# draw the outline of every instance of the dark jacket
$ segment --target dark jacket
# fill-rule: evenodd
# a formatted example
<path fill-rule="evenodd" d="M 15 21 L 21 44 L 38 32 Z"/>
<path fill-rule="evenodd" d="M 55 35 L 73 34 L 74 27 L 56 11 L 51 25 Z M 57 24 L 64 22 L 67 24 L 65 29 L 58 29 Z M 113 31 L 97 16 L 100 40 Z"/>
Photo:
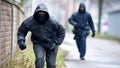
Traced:
<path fill-rule="evenodd" d="M 76 34 L 77 35 L 81 33 L 83 33 L 84 36 L 84 34 L 89 33 L 89 29 L 91 28 L 92 32 L 95 32 L 93 21 L 91 16 L 87 11 L 86 13 L 86 8 L 84 3 L 81 3 L 79 7 L 79 8 L 78 12 L 73 13 L 71 17 L 69 19 L 69 23 L 74 26 L 74 29 L 75 32 L 78 32 L 74 34 Z M 81 7 L 85 8 L 84 9 L 84 11 L 81 11 L 80 8 Z M 79 25 L 79 28 L 76 28 L 75 26 L 78 25 Z M 87 33 L 85 33 L 85 32 L 86 32 Z"/>
<path fill-rule="evenodd" d="M 31 42 L 32 40 L 33 44 L 47 44 L 45 45 L 52 43 L 56 43 L 54 44 L 59 45 L 63 42 L 65 35 L 65 29 L 61 26 L 63 25 L 58 24 L 60 23 L 58 22 L 52 18 L 50 16 L 48 12 L 48 10 L 44 4 L 39 4 L 41 5 L 38 5 L 34 13 L 34 15 L 25 20 L 21 25 L 18 30 L 17 37 L 18 37 L 18 41 L 22 40 L 25 41 L 25 38 L 29 30 L 32 34 L 31 37 Z M 47 13 L 47 17 L 45 22 L 43 23 L 44 22 L 39 22 L 38 19 L 37 14 L 39 11 L 43 11 Z M 39 24 L 42 23 L 44 24 Z"/>

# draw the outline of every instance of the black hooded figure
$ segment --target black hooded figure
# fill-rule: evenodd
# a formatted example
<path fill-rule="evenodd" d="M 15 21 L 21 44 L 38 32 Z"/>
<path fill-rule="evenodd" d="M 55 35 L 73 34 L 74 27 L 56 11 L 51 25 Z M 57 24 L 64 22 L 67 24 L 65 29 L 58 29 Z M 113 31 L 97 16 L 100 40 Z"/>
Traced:
<path fill-rule="evenodd" d="M 79 7 L 79 8 L 78 12 L 73 13 L 71 17 L 69 19 L 69 23 L 74 26 L 74 28 L 73 32 L 75 35 L 74 39 L 76 40 L 77 46 L 80 53 L 80 58 L 81 60 L 85 60 L 84 55 L 85 57 L 86 51 L 86 39 L 89 34 L 89 31 L 91 28 L 92 32 L 92 37 L 96 36 L 95 35 L 95 31 L 93 21 L 91 16 L 87 11 L 86 13 L 86 8 L 84 3 L 81 3 Z"/>
<path fill-rule="evenodd" d="M 44 68 L 44 58 L 46 59 L 47 67 L 48 68 L 56 68 L 56 57 L 59 45 L 63 42 L 65 35 L 65 29 L 61 26 L 63 25 L 61 25 L 49 15 L 47 7 L 46 8 L 45 4 L 39 4 L 36 9 L 33 16 L 32 16 L 28 18 L 24 21 L 23 22 L 19 28 L 18 31 L 17 35 L 18 39 L 19 48 L 22 50 L 24 50 L 26 48 L 25 39 L 26 36 L 29 30 L 32 34 L 31 36 L 31 40 L 33 43 L 33 48 L 36 60 L 35 63 L 35 68 Z"/>

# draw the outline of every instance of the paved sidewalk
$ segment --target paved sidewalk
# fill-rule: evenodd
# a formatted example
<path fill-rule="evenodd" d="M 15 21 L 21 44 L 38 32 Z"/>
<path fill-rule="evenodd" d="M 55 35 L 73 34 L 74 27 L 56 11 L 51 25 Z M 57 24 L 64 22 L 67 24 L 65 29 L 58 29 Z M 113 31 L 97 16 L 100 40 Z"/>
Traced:
<path fill-rule="evenodd" d="M 79 54 L 74 40 L 73 39 L 73 35 L 71 34 L 67 34 L 63 45 L 59 46 L 62 48 L 68 52 L 68 53 L 65 58 L 65 63 L 67 67 L 68 68 L 120 68 L 120 43 L 115 41 L 109 40 L 100 39 L 96 38 L 88 38 L 87 41 L 87 49 L 86 58 L 85 56 L 86 60 L 85 61 L 81 61 L 79 58 Z"/>

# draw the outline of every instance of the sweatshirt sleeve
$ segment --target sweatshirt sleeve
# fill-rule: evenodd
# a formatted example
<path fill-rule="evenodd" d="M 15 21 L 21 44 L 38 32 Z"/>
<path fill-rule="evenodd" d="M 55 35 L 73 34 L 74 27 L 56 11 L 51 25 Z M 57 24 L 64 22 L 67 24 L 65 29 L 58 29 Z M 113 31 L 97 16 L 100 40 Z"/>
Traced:
<path fill-rule="evenodd" d="M 96 32 L 95 31 L 93 20 L 90 14 L 89 15 L 88 22 L 90 27 L 92 31 L 92 32 Z"/>
<path fill-rule="evenodd" d="M 75 26 L 77 23 L 75 21 L 75 14 L 72 14 L 72 15 L 68 20 L 71 25 Z"/>

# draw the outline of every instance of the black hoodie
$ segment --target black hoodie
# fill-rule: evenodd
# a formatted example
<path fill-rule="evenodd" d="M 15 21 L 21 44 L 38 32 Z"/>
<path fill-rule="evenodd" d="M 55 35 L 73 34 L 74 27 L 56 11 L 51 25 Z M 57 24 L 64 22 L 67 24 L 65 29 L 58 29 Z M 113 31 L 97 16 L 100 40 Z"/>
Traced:
<path fill-rule="evenodd" d="M 78 11 L 80 13 L 85 13 L 86 11 L 86 7 L 84 3 L 80 3 Z M 85 9 L 81 11 L 80 8 L 83 7 Z"/>
<path fill-rule="evenodd" d="M 86 12 L 86 8 L 84 3 L 80 3 L 80 5 L 78 11 L 78 12 L 73 13 L 71 17 L 70 17 L 68 21 L 69 21 L 70 24 L 74 26 L 79 25 L 79 29 L 82 29 L 82 32 L 87 31 L 89 32 L 90 27 L 93 33 L 94 32 L 95 32 L 93 21 L 91 16 L 90 13 Z M 80 8 L 83 7 L 84 9 L 84 11 L 81 11 Z M 73 29 L 76 31 L 78 31 L 78 29 Z M 78 32 L 78 34 L 79 34 L 79 33 Z"/>
<path fill-rule="evenodd" d="M 36 9 L 33 16 L 30 17 L 24 21 L 23 22 L 21 25 L 18 30 L 17 37 L 18 35 L 18 41 L 22 40 L 25 41 L 25 38 L 29 30 L 32 34 L 31 39 L 33 43 L 34 44 L 49 45 L 52 41 L 52 43 L 56 43 L 56 45 L 60 45 L 62 42 L 65 36 L 65 29 L 61 26 L 63 25 L 58 24 L 60 23 L 55 20 L 49 15 L 47 7 L 46 8 L 45 4 L 39 4 Z M 39 23 L 41 22 L 37 21 L 37 12 L 40 12 L 38 11 L 43 11 L 47 13 L 48 16 L 47 17 L 45 23 L 41 25 Z"/>
<path fill-rule="evenodd" d="M 41 11 L 46 13 L 46 17 L 45 21 L 47 21 L 49 18 L 49 13 L 47 7 L 46 8 L 45 4 L 41 3 L 43 4 L 38 5 L 37 8 L 36 8 L 33 16 L 36 21 L 40 23 L 38 24 L 43 24 L 45 22 L 40 22 L 38 16 L 38 12 L 40 12 Z"/>

